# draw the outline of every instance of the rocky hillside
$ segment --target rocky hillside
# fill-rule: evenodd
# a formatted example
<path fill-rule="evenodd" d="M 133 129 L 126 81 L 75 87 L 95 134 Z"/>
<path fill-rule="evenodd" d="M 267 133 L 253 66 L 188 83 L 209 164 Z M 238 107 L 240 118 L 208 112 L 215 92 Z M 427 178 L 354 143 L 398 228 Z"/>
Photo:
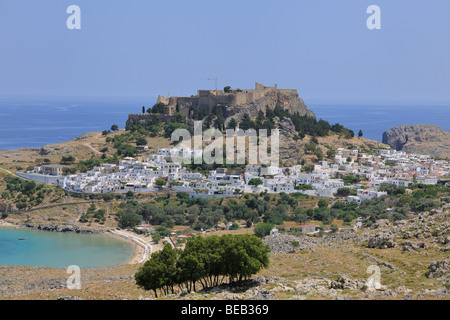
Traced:
<path fill-rule="evenodd" d="M 194 293 L 183 292 L 166 296 L 159 299 L 216 300 L 321 300 L 325 299 L 346 300 L 371 300 L 450 299 L 450 263 L 449 259 L 450 241 L 450 204 L 446 204 L 442 208 L 434 209 L 419 216 L 410 216 L 409 220 L 392 223 L 388 220 L 380 220 L 369 228 L 364 228 L 320 237 L 285 235 L 281 234 L 274 238 L 268 237 L 263 241 L 272 248 L 269 266 L 251 279 L 239 283 L 214 287 Z M 67 274 L 64 269 L 41 267 L 0 266 L 0 299 L 154 299 L 153 293 L 137 287 L 133 276 L 139 265 L 121 266 L 97 269 L 84 269 L 82 273 L 83 290 L 71 291 L 66 288 Z M 379 285 L 374 287 L 368 282 L 378 267 L 380 272 Z"/>
<path fill-rule="evenodd" d="M 387 144 L 398 151 L 403 151 L 409 153 L 427 154 L 439 158 L 450 158 L 450 132 L 442 130 L 439 126 L 430 124 L 419 124 L 415 125 L 408 125 L 395 127 L 383 133 L 383 143 Z"/>
<path fill-rule="evenodd" d="M 245 113 L 248 113 L 251 118 L 256 118 L 260 110 L 265 112 L 266 108 L 273 109 L 276 107 L 287 110 L 292 114 L 298 113 L 302 116 L 307 116 L 315 118 L 315 114 L 307 108 L 303 100 L 299 96 L 297 92 L 278 90 L 268 92 L 261 98 L 246 104 L 233 106 L 227 108 L 226 123 L 233 118 L 239 122 L 241 121 Z"/>

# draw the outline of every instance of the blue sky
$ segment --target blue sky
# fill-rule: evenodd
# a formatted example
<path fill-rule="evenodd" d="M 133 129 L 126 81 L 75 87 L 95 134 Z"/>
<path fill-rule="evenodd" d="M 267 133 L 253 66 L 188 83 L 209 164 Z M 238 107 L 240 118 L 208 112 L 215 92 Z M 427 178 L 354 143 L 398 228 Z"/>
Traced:
<path fill-rule="evenodd" d="M 195 94 L 197 89 L 214 88 L 214 82 L 201 79 L 219 77 L 218 88 L 229 85 L 235 88 L 253 88 L 255 80 L 269 86 L 276 83 L 282 88 L 296 88 L 306 103 L 405 104 L 450 105 L 450 0 L 423 1 L 419 0 L 307 0 L 230 0 L 226 1 L 202 0 L 183 1 L 173 0 L 44 0 L 40 1 L 0 0 L 0 95 L 59 96 L 82 97 L 153 97 L 159 94 L 184 95 Z M 73 4 L 80 6 L 82 30 L 70 30 L 66 29 L 67 7 Z M 381 6 L 381 30 L 367 30 L 367 7 L 373 4 Z"/>

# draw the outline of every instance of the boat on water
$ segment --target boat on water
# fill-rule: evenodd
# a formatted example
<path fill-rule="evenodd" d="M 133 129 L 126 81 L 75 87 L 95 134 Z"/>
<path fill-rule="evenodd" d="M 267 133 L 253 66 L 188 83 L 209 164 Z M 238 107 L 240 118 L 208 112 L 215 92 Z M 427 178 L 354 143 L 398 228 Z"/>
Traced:
<path fill-rule="evenodd" d="M 28 238 L 24 237 L 20 237 L 19 240 L 26 240 Z"/>

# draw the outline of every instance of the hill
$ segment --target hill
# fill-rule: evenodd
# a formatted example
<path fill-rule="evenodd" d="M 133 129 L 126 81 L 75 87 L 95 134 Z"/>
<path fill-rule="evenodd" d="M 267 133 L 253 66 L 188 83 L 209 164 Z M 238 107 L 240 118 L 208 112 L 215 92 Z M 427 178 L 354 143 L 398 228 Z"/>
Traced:
<path fill-rule="evenodd" d="M 383 143 L 390 145 L 394 149 L 398 151 L 403 151 L 408 153 L 425 154 L 439 158 L 450 158 L 450 132 L 441 129 L 439 126 L 431 124 L 418 124 L 416 125 L 408 125 L 395 127 L 383 133 Z"/>

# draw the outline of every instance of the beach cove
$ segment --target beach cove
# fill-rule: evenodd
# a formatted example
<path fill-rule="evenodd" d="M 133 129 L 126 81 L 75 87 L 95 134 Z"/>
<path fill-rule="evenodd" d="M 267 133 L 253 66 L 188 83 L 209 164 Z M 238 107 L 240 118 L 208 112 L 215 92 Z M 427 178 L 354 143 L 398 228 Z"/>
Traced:
<path fill-rule="evenodd" d="M 142 248 L 134 244 L 128 239 L 124 239 L 110 233 L 88 234 L 82 234 L 70 232 L 53 232 L 34 230 L 4 223 L 0 225 L 0 265 L 45 266 L 59 268 L 66 268 L 71 265 L 76 265 L 82 268 L 94 268 L 109 267 L 132 263 L 142 259 Z"/>

